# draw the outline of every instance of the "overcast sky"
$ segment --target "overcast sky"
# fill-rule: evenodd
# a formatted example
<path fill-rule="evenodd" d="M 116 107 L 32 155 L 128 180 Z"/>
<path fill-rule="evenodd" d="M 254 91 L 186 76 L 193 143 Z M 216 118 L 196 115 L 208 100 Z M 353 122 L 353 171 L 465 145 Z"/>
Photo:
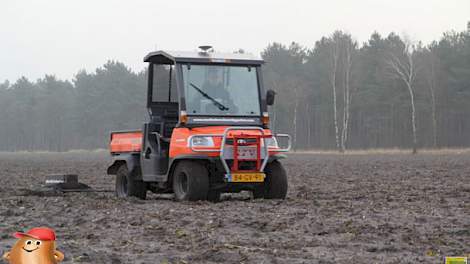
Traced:
<path fill-rule="evenodd" d="M 315 41 L 339 28 L 350 33 L 361 43 L 367 40 L 374 29 L 384 35 L 392 31 L 408 34 L 413 40 L 421 40 L 426 43 L 439 38 L 445 30 L 464 31 L 470 18 L 470 0 L 325 0 L 321 1 L 271 0 L 198 0 L 194 1 L 168 0 L 136 0 L 132 1 L 100 0 L 0 0 L 0 83 L 7 79 L 13 82 L 22 75 L 34 80 L 48 74 L 54 74 L 60 78 L 72 79 L 79 69 L 92 71 L 110 59 L 121 61 L 135 70 L 141 70 L 144 66 L 142 59 L 146 53 L 155 49 L 194 50 L 199 44 L 212 44 L 216 50 L 229 52 L 242 48 L 257 55 L 271 42 L 289 43 L 295 41 L 307 47 L 313 47 Z"/>

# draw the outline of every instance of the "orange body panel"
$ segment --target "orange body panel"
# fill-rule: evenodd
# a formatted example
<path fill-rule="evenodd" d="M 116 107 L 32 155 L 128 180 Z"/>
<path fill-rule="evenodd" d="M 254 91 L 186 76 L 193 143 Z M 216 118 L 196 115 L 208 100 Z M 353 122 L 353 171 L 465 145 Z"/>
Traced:
<path fill-rule="evenodd" d="M 225 130 L 228 126 L 207 126 L 209 127 L 187 128 L 182 127 L 180 128 L 174 128 L 171 139 L 169 156 L 172 158 L 179 156 L 196 154 L 201 155 L 201 154 L 216 158 L 221 153 L 217 152 L 220 148 L 222 141 L 222 137 L 213 137 L 214 145 L 214 152 L 193 152 L 188 145 L 188 139 L 191 135 L 204 134 L 223 134 Z M 111 132 L 110 153 L 119 153 L 140 152 L 142 147 L 142 131 L 132 131 L 128 132 Z M 228 137 L 232 137 L 234 135 L 260 135 L 260 131 L 250 130 L 235 130 L 229 132 Z M 265 135 L 269 136 L 273 135 L 269 129 L 265 129 Z M 277 152 L 269 150 L 269 154 L 271 155 Z"/>
<path fill-rule="evenodd" d="M 187 128 L 174 128 L 171 139 L 169 156 L 172 158 L 183 155 L 192 155 L 190 154 L 206 155 L 212 157 L 217 157 L 220 153 L 217 151 L 221 148 L 222 138 L 220 137 L 213 137 L 214 145 L 214 152 L 203 152 L 205 153 L 191 151 L 188 145 L 188 139 L 191 135 L 204 134 L 223 134 L 226 128 L 230 126 L 207 126 L 209 127 Z M 228 137 L 232 137 L 234 135 L 258 135 L 262 134 L 258 131 L 252 130 L 235 130 L 229 132 Z M 269 129 L 265 129 L 265 135 L 271 136 L 272 134 Z M 204 149 L 210 149 L 209 147 Z M 270 150 L 270 154 L 273 154 Z"/>
<path fill-rule="evenodd" d="M 110 153 L 136 152 L 140 152 L 142 144 L 142 131 L 133 131 L 129 132 L 111 132 Z"/>

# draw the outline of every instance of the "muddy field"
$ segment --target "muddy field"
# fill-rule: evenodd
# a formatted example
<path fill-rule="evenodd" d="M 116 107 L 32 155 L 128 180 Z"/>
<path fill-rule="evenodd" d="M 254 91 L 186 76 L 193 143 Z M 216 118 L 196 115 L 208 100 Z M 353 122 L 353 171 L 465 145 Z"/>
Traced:
<path fill-rule="evenodd" d="M 462 255 L 470 253 L 470 154 L 437 154 L 349 155 L 303 154 L 291 155 L 284 163 L 289 174 L 289 191 L 287 201 L 250 200 L 248 195 L 224 196 L 223 201 L 216 204 L 207 202 L 187 203 L 176 203 L 169 197 L 151 195 L 145 202 L 136 199 L 118 200 L 112 192 L 78 193 L 58 194 L 38 191 L 38 187 L 43 183 L 45 175 L 53 173 L 78 173 L 81 181 L 99 190 L 113 190 L 114 178 L 105 174 L 108 157 L 105 152 L 45 154 L 0 154 L 0 253 L 8 250 L 15 241 L 10 234 L 37 226 L 48 226 L 56 230 L 58 238 L 58 249 L 65 253 L 65 263 L 374 263 L 442 263 L 445 255 Z"/>

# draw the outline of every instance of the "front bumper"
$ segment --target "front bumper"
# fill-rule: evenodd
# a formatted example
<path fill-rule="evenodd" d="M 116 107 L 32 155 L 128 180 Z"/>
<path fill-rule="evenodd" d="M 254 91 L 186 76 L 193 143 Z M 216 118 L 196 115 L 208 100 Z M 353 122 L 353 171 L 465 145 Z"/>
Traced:
<path fill-rule="evenodd" d="M 269 147 L 265 139 L 273 137 L 272 135 L 267 135 L 264 129 L 260 127 L 229 127 L 225 129 L 223 134 L 199 134 L 193 135 L 188 138 L 188 145 L 192 152 L 216 153 L 215 152 L 219 153 L 220 160 L 225 171 L 225 175 L 226 179 L 231 179 L 232 172 L 263 172 L 266 165 L 269 160 L 269 157 L 275 154 L 289 151 L 291 147 L 291 137 L 287 134 L 277 134 L 273 136 L 276 138 L 287 138 L 287 147 L 283 148 L 277 146 Z M 194 139 L 199 138 L 214 138 L 218 137 L 222 139 L 220 147 L 200 147 L 193 144 Z M 255 170 L 239 170 L 238 163 L 244 161 L 256 161 L 256 166 Z M 230 132 L 243 131 L 247 130 L 259 132 L 256 134 L 246 134 L 242 133 L 229 135 Z M 250 139 L 255 139 L 257 143 L 246 143 Z M 229 160 L 233 161 L 231 166 L 227 165 Z M 226 143 L 230 140 L 231 144 Z M 255 153 L 252 152 L 256 149 Z"/>

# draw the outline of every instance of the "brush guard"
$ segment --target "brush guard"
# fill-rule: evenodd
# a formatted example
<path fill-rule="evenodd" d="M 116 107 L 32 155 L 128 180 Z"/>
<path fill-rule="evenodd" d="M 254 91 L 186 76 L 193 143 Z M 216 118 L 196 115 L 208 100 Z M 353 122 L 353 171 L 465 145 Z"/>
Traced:
<path fill-rule="evenodd" d="M 266 165 L 269 159 L 269 151 L 278 152 L 288 152 L 291 147 L 291 140 L 290 136 L 286 134 L 267 135 L 262 127 L 230 127 L 225 129 L 224 134 L 202 134 L 192 135 L 188 140 L 189 148 L 194 152 L 220 152 L 219 156 L 222 164 L 226 172 L 226 179 L 230 181 L 232 172 L 235 173 L 242 172 L 246 173 L 263 172 Z M 193 145 L 193 139 L 199 137 L 203 138 L 212 137 L 217 137 L 222 138 L 220 148 L 198 147 Z M 269 148 L 265 140 L 272 137 L 277 138 L 287 138 L 288 142 L 288 146 L 285 148 Z M 255 161 L 256 165 L 254 170 L 241 170 L 239 166 L 242 161 Z M 239 130 L 253 130 L 261 133 L 257 135 L 250 135 L 242 133 L 238 135 L 228 136 L 229 132 Z M 256 149 L 254 155 L 249 154 L 249 158 L 245 153 L 250 153 L 252 148 Z M 231 169 L 226 161 L 232 159 L 233 161 Z M 233 144 L 231 145 L 227 144 L 227 139 L 233 139 Z M 250 139 L 256 142 L 250 142 Z M 243 149 L 248 151 L 240 151 Z"/>

